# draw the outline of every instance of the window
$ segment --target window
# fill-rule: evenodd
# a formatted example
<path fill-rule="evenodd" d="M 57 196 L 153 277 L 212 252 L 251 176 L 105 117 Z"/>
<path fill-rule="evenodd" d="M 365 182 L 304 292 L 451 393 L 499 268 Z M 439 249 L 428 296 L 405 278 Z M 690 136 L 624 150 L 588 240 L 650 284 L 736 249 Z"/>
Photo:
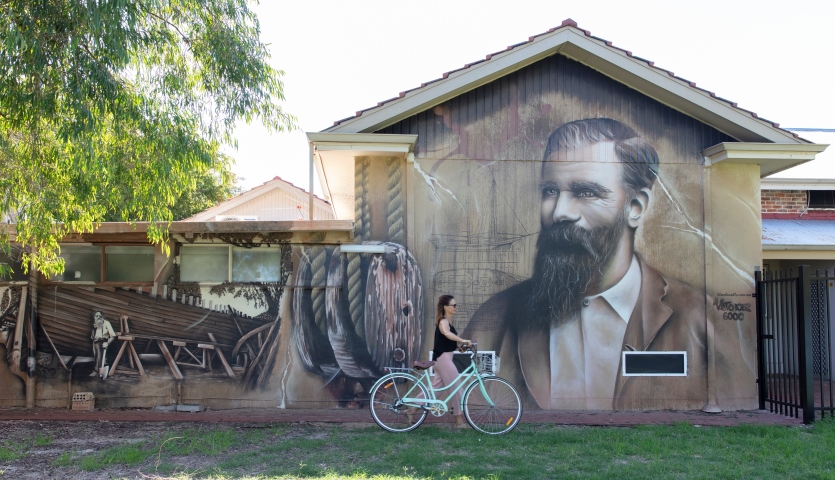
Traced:
<path fill-rule="evenodd" d="M 233 281 L 240 282 L 278 282 L 280 279 L 280 271 L 281 253 L 279 248 L 265 248 L 261 247 L 252 249 L 233 249 L 232 276 Z"/>
<path fill-rule="evenodd" d="M 808 190 L 809 208 L 835 209 L 835 190 Z"/>
<path fill-rule="evenodd" d="M 180 280 L 184 282 L 195 282 L 218 283 L 228 280 L 229 264 L 229 247 L 225 246 L 214 246 L 191 245 L 187 246 L 183 246 L 180 251 Z"/>
<path fill-rule="evenodd" d="M 154 278 L 154 246 L 109 246 L 105 247 L 106 265 L 106 280 L 114 282 L 153 282 Z"/>
<path fill-rule="evenodd" d="M 96 282 L 101 281 L 102 270 L 101 268 L 102 246 L 62 246 L 60 256 L 65 260 L 65 269 L 62 275 L 54 276 L 53 281 L 63 281 L 67 282 L 76 281 Z"/>
<path fill-rule="evenodd" d="M 63 274 L 51 277 L 51 281 L 64 282 L 116 282 L 151 283 L 154 279 L 154 259 L 155 251 L 153 246 L 130 246 L 70 245 L 61 245 L 61 256 L 65 262 L 65 269 Z"/>
<path fill-rule="evenodd" d="M 281 247 L 270 247 L 264 246 L 252 249 L 227 246 L 205 245 L 183 245 L 180 250 L 180 280 L 184 282 L 215 283 L 221 283 L 225 281 L 244 282 L 279 282 L 281 273 Z"/>

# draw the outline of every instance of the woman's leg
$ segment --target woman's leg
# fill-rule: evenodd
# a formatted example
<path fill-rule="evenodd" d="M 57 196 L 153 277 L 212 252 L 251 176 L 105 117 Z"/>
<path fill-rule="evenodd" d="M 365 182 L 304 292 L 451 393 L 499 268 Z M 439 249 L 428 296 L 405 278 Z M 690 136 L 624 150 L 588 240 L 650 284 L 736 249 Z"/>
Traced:
<path fill-rule="evenodd" d="M 453 362 L 452 352 L 445 352 L 436 361 L 434 366 L 435 372 L 435 376 L 433 380 L 433 388 L 438 388 L 435 382 L 442 382 L 441 386 L 451 385 L 457 380 L 459 373 Z M 461 415 L 460 407 L 462 391 L 458 391 L 451 400 L 452 411 L 454 415 Z"/>

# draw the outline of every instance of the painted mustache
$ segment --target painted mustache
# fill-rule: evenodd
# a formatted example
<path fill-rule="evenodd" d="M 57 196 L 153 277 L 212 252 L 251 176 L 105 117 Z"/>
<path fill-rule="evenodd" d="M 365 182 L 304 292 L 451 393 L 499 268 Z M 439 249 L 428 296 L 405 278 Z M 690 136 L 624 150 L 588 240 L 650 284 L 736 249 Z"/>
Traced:
<path fill-rule="evenodd" d="M 581 307 L 584 294 L 594 282 L 599 282 L 603 266 L 611 260 L 621 240 L 626 223 L 625 217 L 621 217 L 616 224 L 588 230 L 573 224 L 556 224 L 548 228 L 543 228 L 537 240 L 537 247 L 529 306 L 536 314 L 528 317 L 530 322 L 539 325 L 559 325 L 571 320 Z"/>

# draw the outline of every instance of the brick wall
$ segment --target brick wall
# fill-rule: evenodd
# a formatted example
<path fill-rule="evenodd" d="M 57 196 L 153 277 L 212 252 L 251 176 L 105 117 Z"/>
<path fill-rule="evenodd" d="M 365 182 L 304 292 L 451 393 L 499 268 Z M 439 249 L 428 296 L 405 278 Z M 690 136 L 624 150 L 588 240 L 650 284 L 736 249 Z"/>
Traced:
<path fill-rule="evenodd" d="M 806 191 L 798 190 L 761 190 L 761 206 L 763 214 L 770 213 L 801 213 L 806 209 L 807 201 L 807 195 Z"/>
<path fill-rule="evenodd" d="M 761 190 L 761 214 L 763 219 L 794 219 L 817 220 L 835 220 L 835 209 L 807 209 L 807 192 L 800 190 Z"/>

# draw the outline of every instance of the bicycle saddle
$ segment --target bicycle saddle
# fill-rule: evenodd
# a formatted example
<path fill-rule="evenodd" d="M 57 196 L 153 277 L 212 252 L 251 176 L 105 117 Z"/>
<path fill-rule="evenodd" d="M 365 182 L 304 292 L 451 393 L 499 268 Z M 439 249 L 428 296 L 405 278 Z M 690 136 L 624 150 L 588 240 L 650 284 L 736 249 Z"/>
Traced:
<path fill-rule="evenodd" d="M 428 361 L 424 362 L 415 360 L 413 364 L 413 368 L 421 370 L 423 369 L 427 369 L 435 365 L 435 361 Z"/>

